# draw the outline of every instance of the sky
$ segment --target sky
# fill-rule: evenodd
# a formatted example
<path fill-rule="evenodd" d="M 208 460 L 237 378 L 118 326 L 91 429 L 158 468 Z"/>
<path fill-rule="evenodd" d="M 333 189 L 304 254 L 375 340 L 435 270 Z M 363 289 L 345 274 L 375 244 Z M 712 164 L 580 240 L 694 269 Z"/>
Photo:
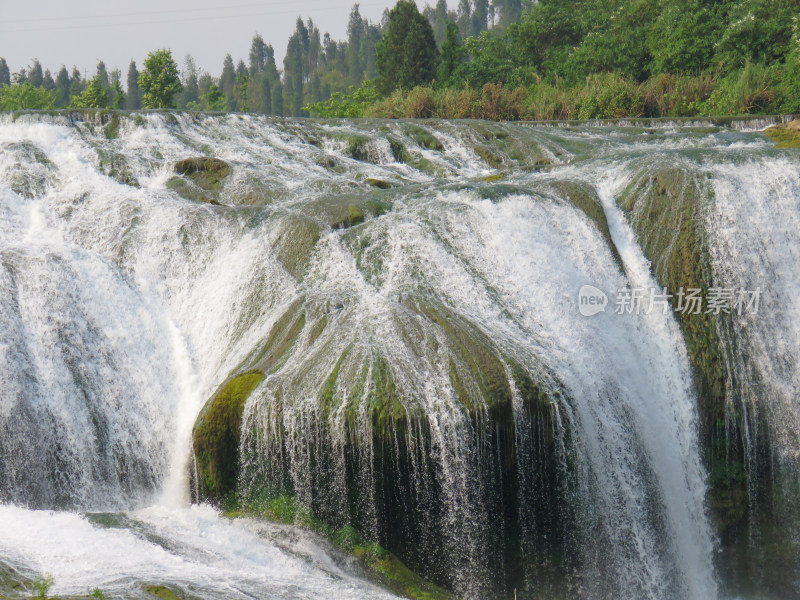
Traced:
<path fill-rule="evenodd" d="M 103 60 L 108 70 L 120 68 L 124 81 L 131 58 L 140 67 L 149 50 L 169 48 L 180 67 L 187 52 L 193 56 L 199 68 L 216 76 L 221 72 L 224 55 L 230 52 L 236 62 L 241 58 L 247 63 L 250 44 L 256 31 L 273 46 L 280 69 L 287 43 L 298 16 L 311 17 L 322 33 L 329 32 L 334 39 L 344 39 L 350 11 L 356 0 L 232 0 L 227 4 L 218 0 L 138 0 L 125 3 L 112 0 L 0 0 L 0 57 L 5 58 L 12 72 L 28 66 L 35 57 L 55 74 L 63 63 L 70 70 L 74 65 L 92 77 L 98 60 Z M 380 21 L 383 11 L 393 5 L 396 0 L 365 0 L 359 3 L 361 15 L 373 22 Z M 417 0 L 420 8 L 427 3 Z"/>

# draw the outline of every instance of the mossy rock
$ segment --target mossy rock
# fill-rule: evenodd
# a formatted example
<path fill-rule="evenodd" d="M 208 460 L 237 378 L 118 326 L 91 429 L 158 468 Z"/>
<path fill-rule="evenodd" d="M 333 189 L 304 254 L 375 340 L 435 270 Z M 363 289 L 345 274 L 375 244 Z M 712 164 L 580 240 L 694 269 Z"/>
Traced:
<path fill-rule="evenodd" d="M 398 557 L 376 544 L 355 545 L 353 553 L 376 581 L 391 591 L 412 600 L 457 600 L 456 596 L 442 588 L 421 577 L 408 568 Z"/>
<path fill-rule="evenodd" d="M 493 168 L 500 169 L 503 165 L 503 158 L 485 145 L 476 144 L 474 148 L 475 153 Z"/>
<path fill-rule="evenodd" d="M 253 370 L 234 377 L 221 386 L 200 412 L 193 429 L 193 445 L 201 494 L 207 499 L 220 502 L 235 491 L 239 472 L 239 444 L 242 417 L 246 401 L 252 392 L 264 379 L 264 374 L 260 371 Z"/>
<path fill-rule="evenodd" d="M 133 173 L 124 155 L 107 148 L 96 147 L 99 161 L 99 170 L 119 183 L 133 187 L 139 187 L 140 185 Z"/>
<path fill-rule="evenodd" d="M 420 146 L 426 149 L 436 151 L 443 151 L 444 147 L 442 143 L 435 135 L 421 127 L 411 124 L 405 124 L 403 129 L 406 134 Z"/>
<path fill-rule="evenodd" d="M 800 119 L 767 128 L 763 133 L 775 142 L 778 148 L 800 148 Z"/>
<path fill-rule="evenodd" d="M 167 188 L 172 190 L 185 199 L 196 202 L 219 205 L 218 196 L 216 193 L 210 192 L 199 187 L 191 181 L 179 176 L 173 176 L 166 183 Z"/>
<path fill-rule="evenodd" d="M 364 182 L 374 188 L 383 189 L 388 189 L 392 187 L 391 183 L 384 180 L 379 179 L 375 178 L 366 178 Z"/>
<path fill-rule="evenodd" d="M 384 192 L 376 191 L 369 195 L 357 195 L 349 194 L 337 196 L 328 196 L 304 202 L 302 206 L 302 213 L 307 217 L 327 227 L 334 229 L 346 229 L 362 223 L 369 217 L 379 216 L 387 212 L 391 207 L 391 203 Z"/>
<path fill-rule="evenodd" d="M 674 309 L 678 290 L 699 289 L 701 297 L 706 297 L 714 282 L 704 216 L 704 211 L 712 200 L 712 192 L 703 175 L 680 167 L 651 169 L 649 163 L 621 195 L 620 206 L 626 211 L 656 278 L 673 296 L 671 300 Z M 676 311 L 675 315 L 682 330 L 695 378 L 701 427 L 701 440 L 710 475 L 709 502 L 713 518 L 724 537 L 741 525 L 746 517 L 749 498 L 745 459 L 741 445 L 742 421 L 726 392 L 727 368 L 718 331 L 726 326 L 702 309 L 699 313 Z"/>
<path fill-rule="evenodd" d="M 302 279 L 313 250 L 320 238 L 322 228 L 320 224 L 302 215 L 292 213 L 281 217 L 278 228 L 278 233 L 273 243 L 273 248 L 278 259 L 287 271 L 293 275 L 298 280 Z"/>
<path fill-rule="evenodd" d="M 41 196 L 55 179 L 56 166 L 50 161 L 42 150 L 30 142 L 13 142 L 7 144 L 3 144 L 0 151 L 12 158 L 11 164 L 4 171 L 10 188 L 17 194 L 30 199 Z"/>
<path fill-rule="evenodd" d="M 174 172 L 178 175 L 167 182 L 167 186 L 186 199 L 202 202 L 218 203 L 219 198 L 224 179 L 230 175 L 232 170 L 228 163 L 217 158 L 205 157 L 194 157 L 178 161 L 174 166 Z"/>
<path fill-rule="evenodd" d="M 581 211 L 594 222 L 605 240 L 618 265 L 622 268 L 623 262 L 611 235 L 609 226 L 602 203 L 593 186 L 582 182 L 564 179 L 564 180 L 548 180 L 545 186 L 555 192 L 558 197 L 566 200 Z"/>
<path fill-rule="evenodd" d="M 152 596 L 164 600 L 184 600 L 182 596 L 178 594 L 168 587 L 161 585 L 149 585 L 144 588 L 147 593 Z"/>

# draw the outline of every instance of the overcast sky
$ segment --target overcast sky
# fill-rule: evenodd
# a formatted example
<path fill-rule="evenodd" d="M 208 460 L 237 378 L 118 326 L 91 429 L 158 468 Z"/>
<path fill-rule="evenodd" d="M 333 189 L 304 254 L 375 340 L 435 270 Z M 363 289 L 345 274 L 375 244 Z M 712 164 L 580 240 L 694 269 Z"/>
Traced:
<path fill-rule="evenodd" d="M 216 0 L 140 0 L 125 2 L 109 0 L 0 0 L 0 57 L 5 57 L 12 72 L 29 65 L 35 57 L 55 74 L 63 63 L 70 69 L 74 65 L 91 76 L 99 59 L 104 61 L 108 69 L 120 68 L 124 80 L 130 59 L 135 59 L 140 69 L 147 52 L 163 47 L 170 48 L 180 66 L 187 52 L 194 57 L 199 67 L 215 75 L 220 74 L 225 53 L 231 53 L 235 61 L 247 58 L 252 37 L 257 32 L 274 47 L 279 69 L 298 14 L 305 20 L 310 16 L 322 33 L 329 32 L 334 39 L 345 39 L 349 12 L 356 0 L 231 0 L 229 4 Z M 366 0 L 359 5 L 362 16 L 373 22 L 379 21 L 384 10 L 394 4 L 395 0 Z M 417 0 L 421 9 L 426 0 Z"/>

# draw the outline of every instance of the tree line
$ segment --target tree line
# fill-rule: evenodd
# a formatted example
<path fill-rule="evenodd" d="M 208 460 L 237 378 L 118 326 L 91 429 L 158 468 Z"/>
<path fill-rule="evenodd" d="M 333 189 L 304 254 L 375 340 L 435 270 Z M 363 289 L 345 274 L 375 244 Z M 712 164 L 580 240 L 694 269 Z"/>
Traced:
<path fill-rule="evenodd" d="M 218 77 L 200 70 L 188 55 L 179 68 L 168 49 L 151 52 L 140 69 L 131 61 L 123 89 L 121 72 L 99 63 L 90 80 L 62 66 L 55 76 L 36 61 L 12 75 L 0 57 L 0 109 L 33 108 L 172 108 L 207 111 L 237 111 L 279 115 L 480 118 L 588 118 L 630 116 L 680 116 L 766 112 L 800 112 L 800 0 L 538 0 L 460 0 L 456 10 L 449 10 L 445 0 L 420 10 L 412 0 L 401 0 L 375 24 L 362 17 L 357 3 L 350 12 L 346 40 L 335 41 L 309 20 L 298 19 L 289 40 L 281 69 L 276 63 L 273 47 L 255 34 L 247 60 L 225 56 Z"/>

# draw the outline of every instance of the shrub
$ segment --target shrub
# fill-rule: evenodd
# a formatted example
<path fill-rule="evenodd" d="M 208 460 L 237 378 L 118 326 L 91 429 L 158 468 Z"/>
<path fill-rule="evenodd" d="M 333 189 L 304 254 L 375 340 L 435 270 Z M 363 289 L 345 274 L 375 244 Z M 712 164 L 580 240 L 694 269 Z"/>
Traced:
<path fill-rule="evenodd" d="M 615 118 L 640 116 L 644 114 L 644 103 L 639 85 L 617 73 L 602 73 L 591 75 L 587 78 L 583 88 L 578 91 L 577 110 L 577 118 L 582 119 Z"/>
<path fill-rule="evenodd" d="M 774 86 L 773 74 L 767 67 L 748 62 L 745 67 L 732 73 L 720 80 L 708 100 L 708 107 L 713 114 L 735 114 L 762 113 L 770 111 L 774 106 L 777 96 Z"/>

